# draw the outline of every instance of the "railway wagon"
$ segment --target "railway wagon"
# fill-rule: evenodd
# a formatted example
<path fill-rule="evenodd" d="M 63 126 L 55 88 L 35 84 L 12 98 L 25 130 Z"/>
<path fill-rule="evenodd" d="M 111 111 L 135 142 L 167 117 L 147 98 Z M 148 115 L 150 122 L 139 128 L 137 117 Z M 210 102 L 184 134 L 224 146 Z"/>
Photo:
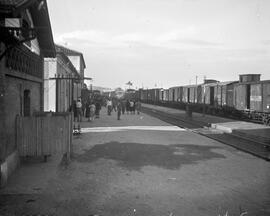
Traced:
<path fill-rule="evenodd" d="M 163 89 L 162 94 L 163 94 L 162 99 L 163 97 L 163 101 L 169 101 L 169 89 Z"/>
<path fill-rule="evenodd" d="M 164 89 L 162 87 L 159 92 L 159 101 L 162 102 L 163 100 L 164 93 Z"/>
<path fill-rule="evenodd" d="M 262 81 L 262 112 L 265 112 L 270 113 L 270 80 L 265 80 L 267 81 Z"/>
<path fill-rule="evenodd" d="M 258 83 L 251 83 L 250 86 L 250 109 L 253 110 L 260 112 L 270 112 L 270 80 L 264 80 L 266 81 L 261 81 Z"/>
<path fill-rule="evenodd" d="M 270 125 L 270 80 L 260 81 L 260 74 L 245 74 L 239 76 L 239 81 L 234 81 L 220 82 L 216 80 L 205 80 L 204 84 L 194 85 L 178 86 L 167 89 L 152 89 L 142 90 L 140 96 L 143 101 L 151 103 L 156 103 L 161 102 L 165 105 L 171 106 L 182 105 L 177 102 L 186 103 L 193 103 L 199 105 L 193 107 L 198 109 L 198 110 L 202 108 L 202 104 L 206 104 L 207 110 L 211 113 L 225 113 L 234 115 L 238 117 L 245 118 L 247 117 L 254 120 L 261 121 L 266 124 Z"/>
<path fill-rule="evenodd" d="M 236 83 L 238 83 L 236 80 L 235 82 L 229 83 L 227 84 L 225 88 L 226 88 L 226 104 L 223 104 L 223 106 L 225 105 L 229 107 L 234 107 L 234 87 Z"/>
<path fill-rule="evenodd" d="M 197 98 L 198 94 L 198 85 L 186 85 L 188 86 L 183 86 L 182 89 L 182 102 L 187 103 L 197 103 L 198 97 Z"/>
<path fill-rule="evenodd" d="M 180 86 L 176 87 L 175 91 L 176 91 L 175 97 L 175 101 L 179 102 L 183 102 L 182 101 L 183 87 Z"/>
<path fill-rule="evenodd" d="M 147 92 L 147 101 L 154 103 L 158 102 L 159 100 L 160 88 L 157 88 L 153 89 L 148 89 Z"/>
<path fill-rule="evenodd" d="M 234 108 L 238 110 L 248 110 L 252 109 L 253 110 L 257 110 L 261 105 L 260 106 L 262 99 L 261 87 L 260 82 L 261 84 L 260 78 L 260 74 L 246 74 L 242 75 L 239 75 L 239 83 L 237 83 L 234 87 Z"/>
<path fill-rule="evenodd" d="M 189 93 L 188 102 L 191 103 L 197 103 L 197 91 L 198 85 L 196 85 L 189 88 Z"/>
<path fill-rule="evenodd" d="M 234 90 L 234 104 L 236 109 L 241 110 L 249 110 L 259 112 L 266 112 L 266 113 L 270 112 L 270 80 L 266 80 L 264 81 L 246 82 L 244 83 L 242 82 L 235 85 Z"/>
<path fill-rule="evenodd" d="M 139 96 L 141 101 L 146 101 L 147 99 L 147 90 L 145 89 L 141 89 L 139 90 L 140 92 L 140 96 Z"/>
<path fill-rule="evenodd" d="M 245 83 L 239 83 L 235 85 L 234 90 L 234 108 L 238 110 L 241 110 L 250 109 L 250 90 L 250 85 L 249 85 Z"/>
<path fill-rule="evenodd" d="M 169 88 L 169 101 L 176 102 L 181 102 L 182 100 L 182 91 L 183 87 L 179 86 L 175 86 L 177 87 L 173 87 Z"/>
<path fill-rule="evenodd" d="M 236 81 L 229 81 L 225 82 L 218 82 L 214 88 L 214 93 L 216 100 L 218 106 L 221 107 L 225 106 L 232 107 L 234 106 L 233 100 L 233 96 L 234 92 L 233 91 L 235 82 L 236 83 L 238 82 Z"/>
<path fill-rule="evenodd" d="M 211 106 L 217 106 L 217 91 L 215 95 L 215 87 L 217 86 L 217 82 L 218 81 L 214 82 L 202 84 L 202 99 L 201 99 L 203 103 Z"/>
<path fill-rule="evenodd" d="M 141 88 L 138 90 L 136 90 L 136 96 L 138 100 L 142 100 L 143 89 Z"/>
<path fill-rule="evenodd" d="M 163 102 L 168 101 L 169 97 L 169 89 L 163 89 L 163 88 L 159 90 L 159 102 Z"/>
<path fill-rule="evenodd" d="M 203 95 L 202 97 L 203 91 L 202 93 L 203 90 L 202 85 L 198 85 L 197 88 L 197 104 L 202 104 L 203 102 Z"/>
<path fill-rule="evenodd" d="M 169 101 L 172 102 L 174 101 L 175 90 L 172 86 L 172 88 L 169 88 Z"/>

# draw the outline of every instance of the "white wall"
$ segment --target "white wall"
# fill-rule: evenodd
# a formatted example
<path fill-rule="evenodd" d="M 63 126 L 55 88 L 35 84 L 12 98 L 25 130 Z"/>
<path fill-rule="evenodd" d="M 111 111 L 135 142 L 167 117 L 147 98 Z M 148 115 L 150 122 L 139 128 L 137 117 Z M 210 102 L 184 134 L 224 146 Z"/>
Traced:
<path fill-rule="evenodd" d="M 51 111 L 55 112 L 56 110 L 56 80 L 51 80 L 48 78 L 50 78 L 54 77 L 56 73 L 57 65 L 56 59 L 50 58 L 45 58 L 44 61 L 44 111 Z"/>

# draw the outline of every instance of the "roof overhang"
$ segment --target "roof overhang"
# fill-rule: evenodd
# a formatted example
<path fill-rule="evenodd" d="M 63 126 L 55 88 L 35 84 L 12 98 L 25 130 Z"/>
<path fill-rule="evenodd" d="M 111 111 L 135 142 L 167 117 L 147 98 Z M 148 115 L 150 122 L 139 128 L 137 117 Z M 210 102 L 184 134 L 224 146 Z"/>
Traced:
<path fill-rule="evenodd" d="M 56 54 L 55 49 L 52 32 L 49 16 L 47 4 L 46 0 L 7 0 L 0 3 L 0 18 L 6 18 L 17 17 L 23 10 L 29 9 L 32 17 L 34 27 L 40 47 L 44 57 L 55 57 Z"/>

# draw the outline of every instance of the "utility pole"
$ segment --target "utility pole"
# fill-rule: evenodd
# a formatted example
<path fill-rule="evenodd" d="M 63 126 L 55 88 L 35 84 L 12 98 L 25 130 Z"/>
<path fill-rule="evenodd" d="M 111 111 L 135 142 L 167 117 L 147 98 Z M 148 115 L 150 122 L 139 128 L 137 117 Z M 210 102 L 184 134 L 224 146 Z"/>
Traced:
<path fill-rule="evenodd" d="M 206 112 L 205 108 L 206 110 L 205 103 L 205 85 L 204 86 L 203 84 L 203 117 L 205 117 L 205 110 Z M 206 77 L 204 74 L 204 85 L 206 80 Z"/>

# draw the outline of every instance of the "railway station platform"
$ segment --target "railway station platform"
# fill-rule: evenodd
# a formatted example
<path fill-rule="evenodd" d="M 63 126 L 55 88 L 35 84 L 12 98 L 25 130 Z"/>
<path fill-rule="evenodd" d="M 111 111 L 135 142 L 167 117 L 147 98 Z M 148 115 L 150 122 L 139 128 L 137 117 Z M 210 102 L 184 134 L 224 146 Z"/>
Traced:
<path fill-rule="evenodd" d="M 140 115 L 123 115 L 119 121 L 115 112 L 108 116 L 105 108 L 102 108 L 100 117 L 91 122 L 84 118 L 81 124 L 81 133 L 73 137 L 73 156 L 69 164 L 63 163 L 59 155 L 51 155 L 46 163 L 29 158 L 21 164 L 21 168 L 11 177 L 6 188 L 0 189 L 0 215 L 6 216 L 13 215 L 63 215 L 67 216 L 84 215 L 117 216 L 138 215 L 143 216 L 172 215 L 199 216 L 220 215 L 240 215 L 239 211 L 254 215 L 266 216 L 270 214 L 269 181 L 270 163 L 204 136 L 185 128 L 178 127 L 142 112 Z"/>

